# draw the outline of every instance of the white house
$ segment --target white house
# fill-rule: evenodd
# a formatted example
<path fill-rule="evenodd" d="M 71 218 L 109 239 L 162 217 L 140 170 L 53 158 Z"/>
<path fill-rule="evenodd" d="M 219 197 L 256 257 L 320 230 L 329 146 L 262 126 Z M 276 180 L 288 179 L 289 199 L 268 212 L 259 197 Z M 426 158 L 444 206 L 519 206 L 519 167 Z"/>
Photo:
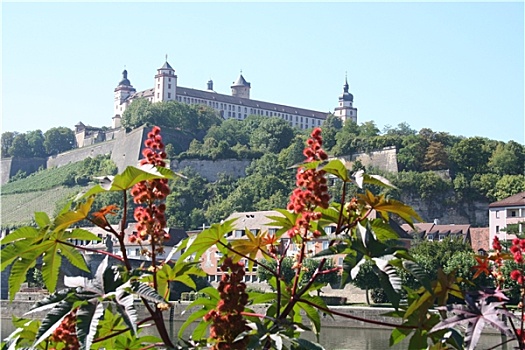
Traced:
<path fill-rule="evenodd" d="M 489 236 L 491 243 L 496 235 L 501 240 L 509 240 L 515 238 L 515 236 L 506 233 L 505 230 L 509 224 L 518 224 L 519 233 L 524 233 L 525 215 L 525 191 L 496 202 L 489 204 Z"/>

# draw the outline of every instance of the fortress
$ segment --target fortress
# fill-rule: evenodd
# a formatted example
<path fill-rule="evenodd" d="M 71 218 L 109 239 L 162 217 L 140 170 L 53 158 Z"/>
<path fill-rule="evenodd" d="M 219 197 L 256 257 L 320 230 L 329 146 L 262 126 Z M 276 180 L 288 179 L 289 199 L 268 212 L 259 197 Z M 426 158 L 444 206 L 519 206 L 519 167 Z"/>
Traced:
<path fill-rule="evenodd" d="M 251 83 L 247 82 L 241 73 L 237 79 L 231 86 L 231 95 L 222 94 L 214 91 L 212 79 L 208 81 L 206 90 L 183 87 L 177 85 L 177 76 L 174 69 L 167 61 L 159 68 L 154 76 L 154 87 L 137 92 L 128 78 L 128 71 L 124 70 L 120 81 L 114 91 L 114 110 L 110 129 L 87 126 L 80 121 L 75 127 L 77 146 L 82 147 L 109 140 L 114 140 L 121 131 L 121 119 L 126 109 L 134 100 L 142 98 L 153 103 L 167 101 L 175 101 L 187 104 L 199 104 L 207 106 L 215 110 L 224 119 L 234 118 L 241 121 L 250 115 L 257 115 L 282 118 L 292 126 L 304 129 L 320 126 L 330 113 L 250 99 Z M 349 85 L 346 77 L 342 95 L 339 96 L 338 103 L 333 113 L 344 121 L 351 120 L 357 123 L 357 109 L 353 105 L 353 96 L 349 91 Z"/>
<path fill-rule="evenodd" d="M 111 154 L 111 158 L 121 171 L 128 165 L 136 165 L 141 155 L 142 144 L 147 132 L 143 127 L 127 132 L 121 125 L 121 120 L 125 111 L 134 100 L 143 98 L 153 103 L 167 101 L 176 101 L 181 103 L 207 106 L 217 111 L 218 115 L 225 119 L 235 118 L 241 121 L 251 115 L 256 115 L 281 118 L 294 127 L 305 129 L 320 126 L 330 113 L 250 99 L 251 83 L 247 82 L 242 73 L 231 86 L 231 95 L 223 94 L 214 91 L 212 80 L 208 81 L 206 90 L 202 90 L 178 86 L 175 70 L 168 62 L 166 56 L 166 60 L 154 76 L 153 87 L 145 90 L 137 91 L 129 81 L 127 69 L 122 72 L 122 77 L 114 91 L 114 110 L 112 114 L 112 122 L 110 127 L 95 127 L 79 122 L 75 125 L 76 148 L 48 158 L 28 159 L 2 159 L 0 184 L 4 184 L 20 170 L 29 174 L 41 168 L 58 167 L 102 154 Z M 357 109 L 353 105 L 353 96 L 349 91 L 349 85 L 346 76 L 343 91 L 332 113 L 343 121 L 350 120 L 357 123 Z M 243 176 L 246 161 L 242 161 L 236 166 L 221 164 L 208 164 L 213 162 L 197 162 L 199 169 L 205 173 L 207 178 L 214 179 L 218 170 L 233 171 L 235 176 Z M 191 139 L 176 130 L 172 130 L 171 135 L 182 147 L 190 145 Z M 181 167 L 192 162 L 174 162 L 174 166 Z"/>

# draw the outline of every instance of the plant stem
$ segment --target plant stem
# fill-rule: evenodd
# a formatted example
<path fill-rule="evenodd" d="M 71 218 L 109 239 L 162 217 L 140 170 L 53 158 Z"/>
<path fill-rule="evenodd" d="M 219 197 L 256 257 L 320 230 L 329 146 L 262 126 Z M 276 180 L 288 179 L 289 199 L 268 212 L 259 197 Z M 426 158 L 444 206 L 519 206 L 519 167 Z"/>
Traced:
<path fill-rule="evenodd" d="M 413 326 L 409 326 L 396 324 L 385 322 L 377 321 L 359 317 L 326 308 L 320 306 L 316 304 L 304 299 L 300 299 L 299 301 L 305 303 L 329 314 L 337 315 L 346 318 L 364 322 L 377 325 L 388 327 L 407 329 L 416 329 L 419 327 Z"/>
<path fill-rule="evenodd" d="M 122 262 L 124 261 L 122 257 L 119 256 L 109 252 L 102 250 L 94 249 L 76 245 L 66 241 L 57 240 L 56 242 L 73 247 L 81 250 L 88 251 L 100 254 L 107 255 Z"/>
<path fill-rule="evenodd" d="M 94 339 L 92 343 L 94 344 L 111 338 L 117 336 L 130 330 L 130 329 L 128 326 L 127 328 L 117 331 L 116 332 L 106 336 L 100 338 Z M 142 324 L 152 320 L 154 319 L 151 317 L 149 317 L 137 322 L 137 326 L 142 325 Z"/>

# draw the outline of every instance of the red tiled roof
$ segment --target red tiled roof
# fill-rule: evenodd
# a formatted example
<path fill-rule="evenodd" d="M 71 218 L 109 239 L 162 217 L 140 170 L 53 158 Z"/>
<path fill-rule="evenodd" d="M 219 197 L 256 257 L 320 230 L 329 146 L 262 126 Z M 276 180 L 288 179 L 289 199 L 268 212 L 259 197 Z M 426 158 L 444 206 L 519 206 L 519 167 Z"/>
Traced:
<path fill-rule="evenodd" d="M 525 206 L 525 191 L 524 191 L 496 202 L 491 203 L 488 208 L 499 207 L 520 206 Z"/>

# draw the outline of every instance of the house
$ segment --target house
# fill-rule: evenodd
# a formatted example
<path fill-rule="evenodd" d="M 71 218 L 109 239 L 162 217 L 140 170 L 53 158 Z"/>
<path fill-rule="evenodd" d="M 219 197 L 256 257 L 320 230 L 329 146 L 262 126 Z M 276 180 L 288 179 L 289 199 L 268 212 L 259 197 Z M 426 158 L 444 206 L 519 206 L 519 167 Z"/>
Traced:
<path fill-rule="evenodd" d="M 267 231 L 270 235 L 276 233 L 279 227 L 271 225 L 272 220 L 267 217 L 272 216 L 283 216 L 279 211 L 257 211 L 255 212 L 240 212 L 231 214 L 226 220 L 236 219 L 233 230 L 227 234 L 226 238 L 230 241 L 246 238 L 245 230 L 248 230 L 254 234 Z M 201 263 L 201 267 L 208 275 L 209 282 L 219 282 L 223 273 L 221 270 L 219 262 L 222 257 L 222 255 L 215 246 L 204 253 Z M 330 242 L 335 236 L 335 226 L 328 226 L 324 228 L 327 235 L 307 242 L 306 248 L 309 256 L 313 256 L 323 250 L 328 249 Z M 281 251 L 286 251 L 287 256 L 295 256 L 299 251 L 299 246 L 293 242 L 289 236 L 283 234 L 280 239 L 280 247 Z M 400 237 L 399 241 L 404 246 L 408 248 L 412 239 L 396 222 L 390 219 L 390 224 Z M 259 282 L 255 263 L 253 271 L 249 271 L 247 266 L 244 282 Z M 346 254 L 340 254 L 332 256 L 334 263 L 339 266 L 343 266 L 343 260 Z M 262 252 L 258 252 L 257 259 L 263 258 Z M 246 267 L 248 261 L 244 261 Z"/>
<path fill-rule="evenodd" d="M 516 225 L 517 232 L 522 233 L 524 232 L 525 217 L 525 192 L 524 191 L 496 202 L 491 203 L 489 206 L 489 231 L 490 243 L 496 237 L 503 241 L 510 240 L 516 237 L 508 232 L 509 225 Z"/>
<path fill-rule="evenodd" d="M 411 235 L 424 240 L 435 241 L 440 241 L 448 237 L 461 239 L 463 242 L 471 244 L 471 238 L 470 225 L 440 224 L 437 221 L 433 223 L 415 223 L 414 226 L 415 230 L 410 227 L 410 225 L 406 224 L 401 225 L 401 228 Z"/>

